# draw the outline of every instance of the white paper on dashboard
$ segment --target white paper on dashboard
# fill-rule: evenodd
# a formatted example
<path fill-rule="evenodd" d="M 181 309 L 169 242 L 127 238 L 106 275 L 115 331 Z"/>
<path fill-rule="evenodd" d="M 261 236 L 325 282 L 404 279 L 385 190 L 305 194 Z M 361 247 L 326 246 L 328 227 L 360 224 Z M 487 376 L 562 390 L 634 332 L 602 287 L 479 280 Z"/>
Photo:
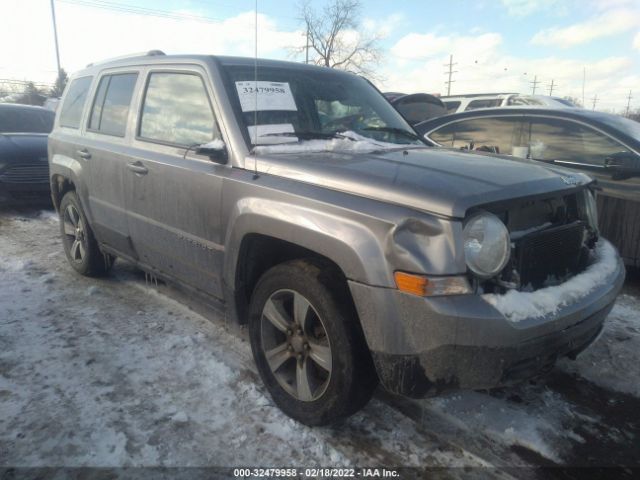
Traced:
<path fill-rule="evenodd" d="M 266 125 L 248 126 L 248 130 L 251 143 L 256 143 L 261 145 L 294 142 L 298 141 L 297 137 L 269 135 L 276 133 L 290 133 L 294 132 L 293 124 L 264 124 Z M 257 130 L 257 143 L 256 140 L 256 128 Z"/>
<path fill-rule="evenodd" d="M 237 81 L 235 83 L 241 106 L 243 112 L 280 110 L 289 111 L 296 111 L 297 108 L 288 82 L 250 81 Z"/>

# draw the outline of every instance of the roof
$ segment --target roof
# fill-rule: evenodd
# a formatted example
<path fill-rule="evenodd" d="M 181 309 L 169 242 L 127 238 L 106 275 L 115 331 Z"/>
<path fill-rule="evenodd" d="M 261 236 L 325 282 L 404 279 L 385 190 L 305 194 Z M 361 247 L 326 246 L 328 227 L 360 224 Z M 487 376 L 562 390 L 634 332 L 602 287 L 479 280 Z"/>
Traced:
<path fill-rule="evenodd" d="M 296 62 L 247 57 L 226 56 L 194 54 L 174 55 L 166 55 L 161 52 L 156 50 L 150 52 L 100 61 L 87 65 L 86 68 L 75 73 L 74 76 L 80 76 L 107 68 L 111 68 L 131 66 L 164 64 L 177 63 L 184 63 L 209 64 L 213 62 L 218 62 L 223 65 L 249 66 L 253 66 L 257 63 L 258 67 L 269 67 L 292 68 L 299 70 L 326 71 L 326 67 L 312 65 Z M 344 74 L 348 74 L 348 72 L 337 70 L 332 71 Z"/>

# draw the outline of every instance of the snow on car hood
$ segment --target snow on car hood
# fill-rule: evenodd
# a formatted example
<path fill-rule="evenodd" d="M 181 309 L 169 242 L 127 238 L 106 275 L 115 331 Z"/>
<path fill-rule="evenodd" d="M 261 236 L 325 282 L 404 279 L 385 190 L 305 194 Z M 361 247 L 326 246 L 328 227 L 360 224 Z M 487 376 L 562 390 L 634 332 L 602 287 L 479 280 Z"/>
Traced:
<path fill-rule="evenodd" d="M 533 292 L 524 292 L 513 290 L 501 295 L 495 294 L 486 294 L 482 297 L 509 320 L 513 322 L 518 322 L 528 318 L 538 318 L 557 313 L 562 308 L 580 300 L 588 295 L 597 288 L 607 283 L 618 267 L 618 258 L 615 248 L 607 241 L 601 238 L 596 245 L 594 262 L 583 272 L 573 277 L 559 285 L 542 288 Z"/>
<path fill-rule="evenodd" d="M 508 199 L 565 191 L 592 182 L 589 176 L 532 161 L 490 156 L 432 147 L 406 146 L 369 141 L 354 141 L 346 139 L 331 139 L 257 147 L 254 153 L 258 171 L 357 195 L 450 217 L 463 218 L 470 207 Z"/>

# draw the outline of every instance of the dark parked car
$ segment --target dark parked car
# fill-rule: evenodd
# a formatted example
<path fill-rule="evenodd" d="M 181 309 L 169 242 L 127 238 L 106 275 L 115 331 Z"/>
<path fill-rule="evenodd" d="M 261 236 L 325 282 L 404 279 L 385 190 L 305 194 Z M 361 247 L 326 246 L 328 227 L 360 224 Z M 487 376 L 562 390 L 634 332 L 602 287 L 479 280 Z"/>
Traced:
<path fill-rule="evenodd" d="M 596 178 L 601 189 L 598 195 L 599 225 L 602 234 L 616 245 L 627 265 L 640 267 L 640 123 L 615 115 L 581 109 L 511 108 L 507 107 L 478 110 L 445 116 L 421 123 L 415 127 L 417 131 L 433 142 L 441 146 L 490 152 L 528 158 L 585 172 Z"/>
<path fill-rule="evenodd" d="M 412 126 L 426 120 L 447 114 L 446 108 L 443 102 L 437 97 L 433 95 L 424 93 L 408 94 L 393 92 L 383 93 L 389 101 L 403 116 Z"/>
<path fill-rule="evenodd" d="M 20 203 L 33 200 L 46 200 L 49 196 L 50 190 L 49 183 L 47 149 L 47 137 L 53 127 L 55 113 L 44 108 L 13 104 L 0 104 L 0 202 L 4 204 L 9 203 Z"/>

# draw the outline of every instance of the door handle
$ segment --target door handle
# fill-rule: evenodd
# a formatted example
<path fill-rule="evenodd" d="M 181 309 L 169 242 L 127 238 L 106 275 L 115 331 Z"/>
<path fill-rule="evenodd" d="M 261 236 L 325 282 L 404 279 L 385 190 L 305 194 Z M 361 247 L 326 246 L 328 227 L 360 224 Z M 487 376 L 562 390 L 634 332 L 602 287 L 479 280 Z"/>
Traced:
<path fill-rule="evenodd" d="M 127 168 L 133 172 L 138 175 L 144 175 L 148 173 L 148 169 L 140 162 L 136 162 L 130 163 L 127 164 Z"/>
<path fill-rule="evenodd" d="M 87 160 L 91 158 L 91 156 L 90 152 L 86 149 L 80 149 L 82 150 L 77 150 L 77 155 L 81 158 Z"/>

